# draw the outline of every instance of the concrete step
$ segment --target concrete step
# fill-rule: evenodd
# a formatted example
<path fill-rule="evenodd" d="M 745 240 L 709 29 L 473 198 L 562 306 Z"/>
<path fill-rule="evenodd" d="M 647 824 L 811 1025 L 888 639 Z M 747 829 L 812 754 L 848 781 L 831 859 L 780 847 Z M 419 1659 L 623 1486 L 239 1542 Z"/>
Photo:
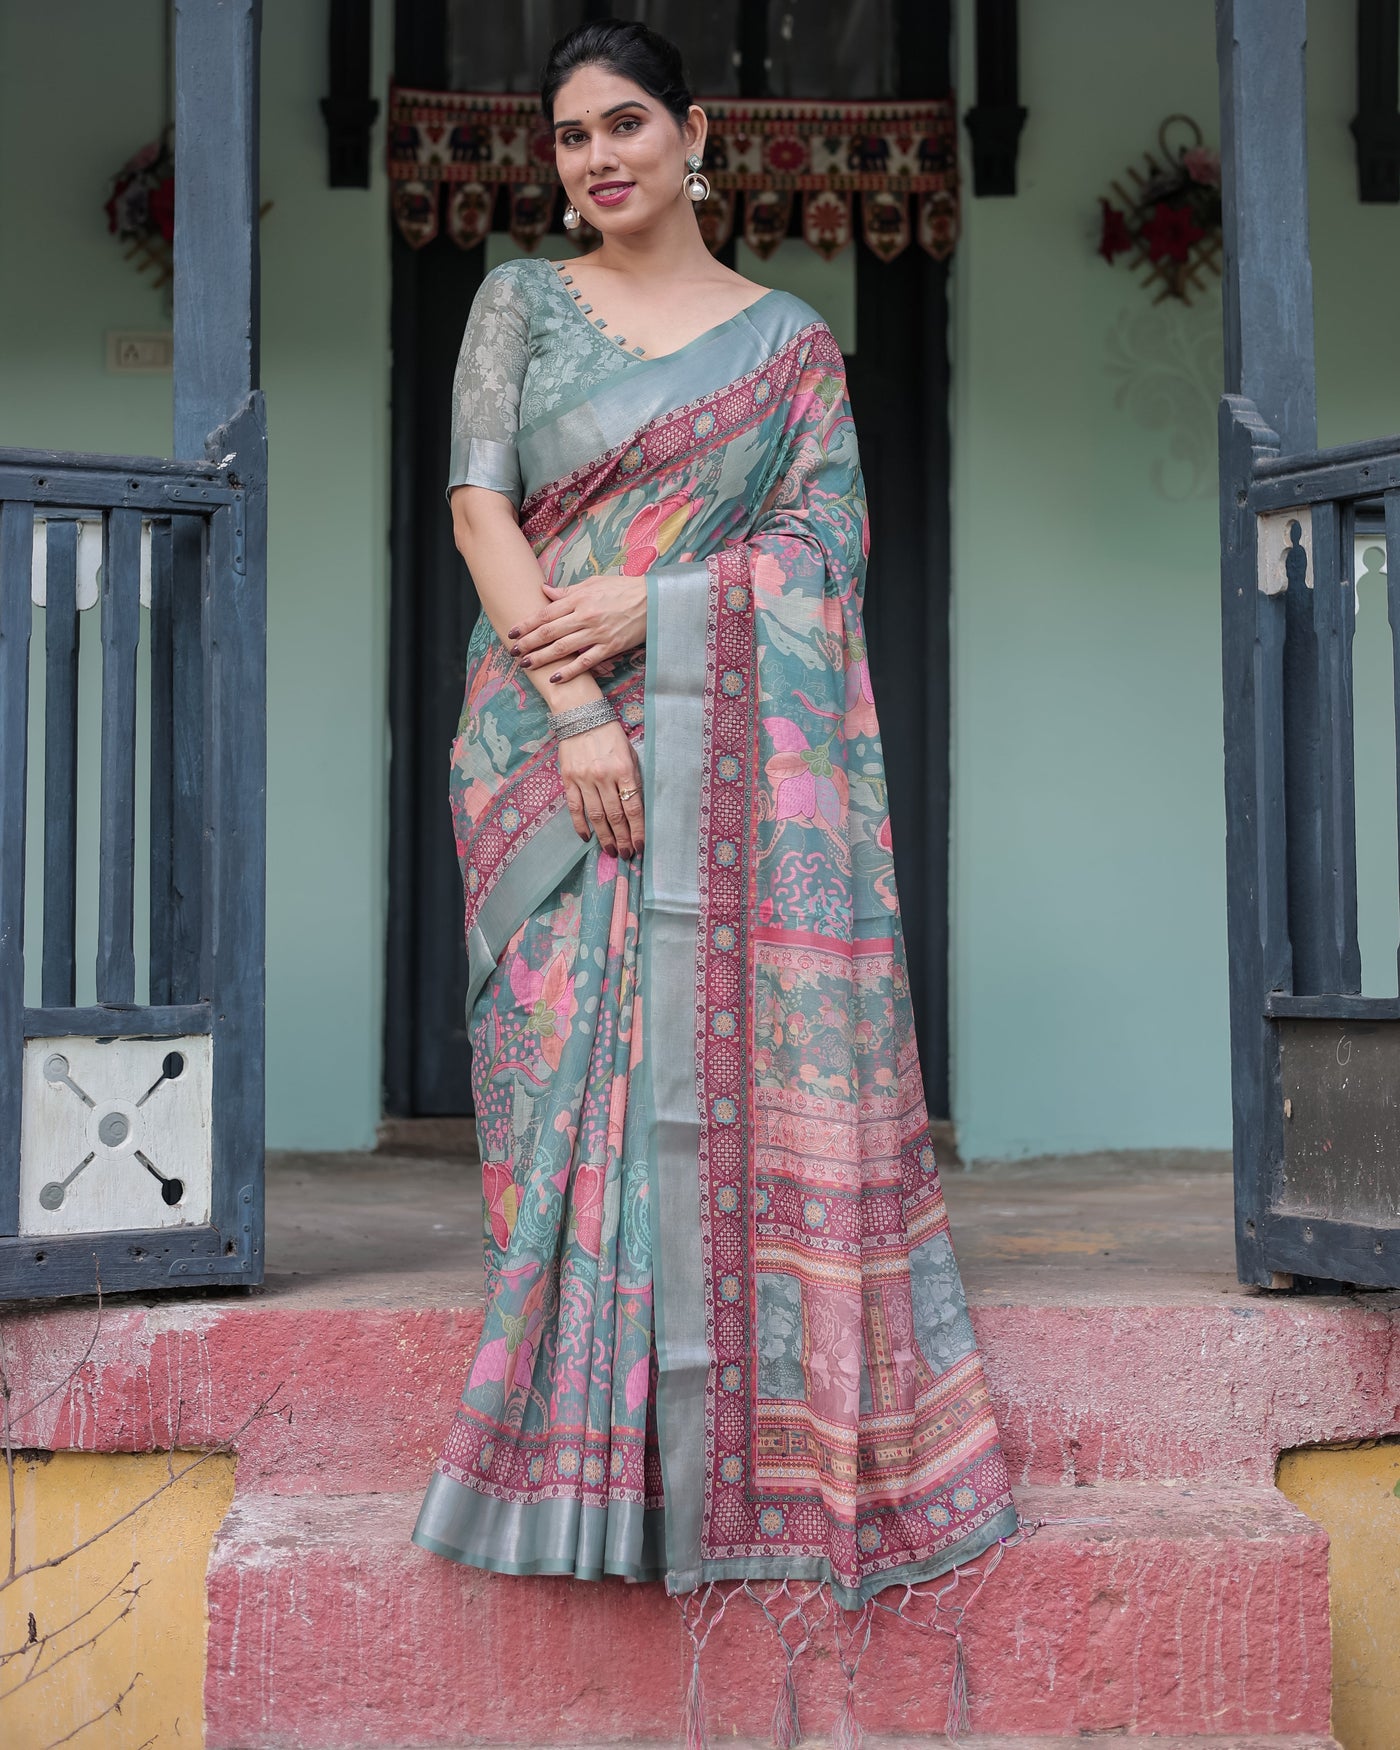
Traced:
<path fill-rule="evenodd" d="M 1042 1736 L 990 1737 L 976 1733 L 957 1738 L 956 1750 L 1342 1750 L 1331 1735 L 1302 1734 L 1164 1736 L 1160 1734 L 1094 1733 L 1088 1743 L 1083 1735 L 1071 1738 Z M 867 1750 L 930 1750 L 929 1735 L 913 1737 L 871 1733 L 866 1735 Z M 726 1738 L 722 1750 L 772 1750 L 771 1739 Z M 573 1739 L 551 1743 L 547 1750 L 607 1750 L 598 1744 Z M 828 1735 L 803 1736 L 801 1750 L 831 1750 L 832 1740 Z M 647 1750 L 651 1744 L 669 1746 L 673 1740 L 612 1740 L 616 1743 L 627 1742 L 630 1750 Z M 452 1750 L 518 1750 L 518 1746 L 462 1744 Z M 392 1750 L 415 1750 L 414 1746 L 395 1746 Z"/>
<path fill-rule="evenodd" d="M 408 1543 L 419 1499 L 415 1493 L 293 1497 L 240 1493 L 211 1554 L 206 1709 L 208 1750 L 324 1750 L 675 1741 L 690 1655 L 677 1606 L 658 1586 L 509 1578 L 456 1567 Z M 964 1631 L 973 1728 L 1042 1743 L 1089 1733 L 1173 1734 L 1189 1743 L 1315 1750 L 1328 1743 L 1330 1664 L 1326 1535 L 1270 1487 L 1119 1485 L 1018 1490 L 1023 1519 L 1044 1523 L 1004 1558 L 969 1611 Z M 857 1684 L 858 1713 L 868 1731 L 906 1737 L 942 1734 L 951 1664 L 949 1642 L 879 1615 Z M 714 1740 L 766 1739 L 782 1671 L 771 1632 L 752 1603 L 736 1597 L 704 1653 L 707 1717 Z M 843 1690 L 829 1638 L 803 1657 L 797 1671 L 805 1725 L 815 1734 L 829 1733 Z"/>
<path fill-rule="evenodd" d="M 274 1408 L 238 1438 L 240 1490 L 296 1494 L 410 1490 L 422 1485 L 450 1422 L 481 1325 L 480 1304 L 311 1304 L 300 1293 L 108 1308 L 92 1354 L 93 1310 L 72 1308 L 10 1318 L 10 1368 L 17 1404 L 48 1399 L 15 1432 L 25 1446 L 110 1451 L 158 1448 L 175 1439 L 202 1447 L 231 1437 L 259 1401 L 272 1393 Z M 1066 1294 L 1049 1303 L 971 1301 L 1013 1482 L 1037 1485 L 1185 1479 L 1271 1483 L 1277 1454 L 1290 1447 L 1400 1433 L 1400 1296 L 1347 1300 L 1216 1293 L 1169 1304 L 1110 1304 Z"/>

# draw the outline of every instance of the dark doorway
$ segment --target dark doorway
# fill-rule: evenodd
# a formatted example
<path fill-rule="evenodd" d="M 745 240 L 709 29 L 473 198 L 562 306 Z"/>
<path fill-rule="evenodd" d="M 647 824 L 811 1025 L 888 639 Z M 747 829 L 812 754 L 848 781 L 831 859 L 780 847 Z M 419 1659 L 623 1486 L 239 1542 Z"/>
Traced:
<path fill-rule="evenodd" d="M 466 646 L 478 607 L 468 576 L 453 546 L 442 486 L 448 475 L 449 389 L 467 311 L 485 270 L 485 245 L 464 252 L 443 236 L 415 251 L 393 232 L 392 505 L 390 861 L 385 1066 L 385 1113 L 398 1117 L 458 1116 L 471 1113 L 461 889 L 447 800 L 448 752 L 460 714 Z M 856 242 L 857 345 L 849 361 L 849 380 L 870 504 L 872 543 L 865 602 L 873 686 L 885 743 L 897 873 L 928 1105 L 935 1119 L 949 1114 L 948 951 L 949 717 L 949 483 L 947 269 L 914 244 L 887 264 Z M 898 0 L 899 96 L 928 97 L 948 89 L 948 1 Z M 401 84 L 440 89 L 448 83 L 446 0 L 397 0 L 394 77 Z M 744 31 L 768 10 L 761 2 L 740 9 Z"/>

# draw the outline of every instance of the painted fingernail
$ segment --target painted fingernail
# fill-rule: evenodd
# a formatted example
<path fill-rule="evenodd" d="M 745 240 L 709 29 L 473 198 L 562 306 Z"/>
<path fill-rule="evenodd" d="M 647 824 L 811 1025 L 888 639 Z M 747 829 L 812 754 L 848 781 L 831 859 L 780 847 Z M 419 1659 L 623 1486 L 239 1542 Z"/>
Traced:
<path fill-rule="evenodd" d="M 520 628 L 517 626 L 509 629 L 507 635 L 510 639 L 517 639 L 520 635 Z"/>
<path fill-rule="evenodd" d="M 526 656 L 521 659 L 521 666 L 527 668 L 531 667 L 531 658 Z"/>
<path fill-rule="evenodd" d="M 512 642 L 510 647 L 513 654 L 519 654 L 519 642 Z"/>
<path fill-rule="evenodd" d="M 556 672 L 548 677 L 551 682 L 559 682 L 562 678 L 562 672 Z"/>

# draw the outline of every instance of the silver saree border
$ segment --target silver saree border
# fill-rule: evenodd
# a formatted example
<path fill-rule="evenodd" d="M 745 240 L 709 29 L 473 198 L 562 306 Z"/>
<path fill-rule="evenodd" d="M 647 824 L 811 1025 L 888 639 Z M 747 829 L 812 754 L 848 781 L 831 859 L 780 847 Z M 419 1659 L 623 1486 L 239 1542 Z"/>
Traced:
<path fill-rule="evenodd" d="M 707 1334 L 699 1197 L 699 1121 L 695 1024 L 695 969 L 700 910 L 698 867 L 704 701 L 711 574 L 707 561 L 658 567 L 647 574 L 647 643 L 643 771 L 647 835 L 642 888 L 642 993 L 648 1082 L 646 1156 L 650 1173 L 655 1341 L 658 1362 L 657 1421 L 665 1496 L 666 1584 L 671 1592 L 689 1591 L 701 1581 L 701 1537 L 705 1489 L 705 1400 L 711 1358 Z"/>
<path fill-rule="evenodd" d="M 662 1511 L 631 1502 L 615 1502 L 605 1507 L 571 1497 L 515 1504 L 477 1492 L 440 1471 L 432 1473 L 410 1541 L 429 1552 L 463 1564 L 515 1575 L 555 1575 L 595 1581 L 609 1575 L 640 1581 L 661 1580 L 663 1566 Z M 622 1555 L 630 1543 L 640 1550 L 640 1559 L 632 1563 Z"/>

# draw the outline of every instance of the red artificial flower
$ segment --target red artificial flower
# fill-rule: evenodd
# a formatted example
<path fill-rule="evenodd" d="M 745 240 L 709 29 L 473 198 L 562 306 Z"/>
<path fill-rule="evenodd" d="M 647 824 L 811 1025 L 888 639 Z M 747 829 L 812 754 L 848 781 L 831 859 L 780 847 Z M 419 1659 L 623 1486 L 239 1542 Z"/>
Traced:
<path fill-rule="evenodd" d="M 1221 182 L 1221 163 L 1219 153 L 1202 145 L 1186 150 L 1182 156 L 1183 166 L 1192 180 L 1201 185 L 1219 189 Z"/>
<path fill-rule="evenodd" d="M 167 243 L 173 242 L 175 219 L 174 203 L 175 197 L 174 177 L 166 177 L 148 196 L 148 217 Z"/>
<path fill-rule="evenodd" d="M 1198 224 L 1188 207 L 1159 202 L 1152 217 L 1142 228 L 1142 236 L 1150 257 L 1155 262 L 1169 259 L 1185 264 L 1192 245 L 1206 234 L 1204 229 Z"/>
<path fill-rule="evenodd" d="M 1125 252 L 1131 248 L 1132 240 L 1124 214 L 1105 199 L 1101 197 L 1102 227 L 1098 252 L 1110 265 L 1118 254 Z"/>

